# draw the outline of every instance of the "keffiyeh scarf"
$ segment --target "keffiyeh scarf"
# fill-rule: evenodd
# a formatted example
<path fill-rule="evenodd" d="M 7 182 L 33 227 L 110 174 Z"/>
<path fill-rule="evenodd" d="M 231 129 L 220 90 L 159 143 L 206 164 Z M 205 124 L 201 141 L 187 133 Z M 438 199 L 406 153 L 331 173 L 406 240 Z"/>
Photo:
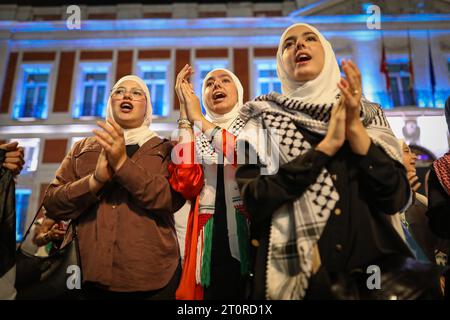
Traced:
<path fill-rule="evenodd" d="M 450 152 L 449 152 L 445 154 L 445 155 L 433 162 L 433 167 L 435 171 L 439 181 L 441 185 L 448 195 L 450 195 Z"/>
<path fill-rule="evenodd" d="M 224 184 L 229 245 L 230 247 L 231 255 L 241 263 L 241 274 L 247 274 L 249 268 L 248 247 L 248 231 L 249 219 L 244 209 L 238 186 L 235 180 L 235 174 L 236 168 L 233 161 L 235 149 L 233 144 L 232 150 L 227 150 L 225 156 L 216 150 L 222 150 L 221 146 L 227 145 L 226 138 L 226 131 L 219 131 L 210 139 L 202 133 L 196 135 L 196 156 L 198 161 L 202 163 L 205 179 L 205 184 L 199 196 L 199 230 L 197 244 L 196 283 L 200 284 L 204 287 L 208 287 L 210 283 L 211 255 L 213 231 L 217 184 L 217 176 L 218 164 L 224 164 Z M 238 136 L 245 123 L 240 117 L 237 117 L 228 128 L 228 132 L 235 136 Z"/>
<path fill-rule="evenodd" d="M 296 200 L 279 208 L 272 217 L 267 264 L 266 291 L 266 299 L 300 299 L 304 298 L 312 271 L 312 250 L 319 240 L 330 215 L 339 199 L 339 195 L 327 170 L 323 168 L 315 182 Z M 324 136 L 326 133 L 333 104 L 319 104 L 307 103 L 273 92 L 246 104 L 241 110 L 241 118 L 247 122 L 238 139 L 238 143 L 247 142 L 252 146 L 262 164 L 266 165 L 268 172 L 276 172 L 278 167 L 307 152 L 312 147 L 297 129 L 297 125 Z M 402 163 L 401 149 L 389 126 L 380 106 L 363 99 L 361 103 L 361 120 L 373 142 L 380 147 L 392 158 Z M 255 132 L 261 132 L 262 128 L 267 130 L 263 139 Z"/>

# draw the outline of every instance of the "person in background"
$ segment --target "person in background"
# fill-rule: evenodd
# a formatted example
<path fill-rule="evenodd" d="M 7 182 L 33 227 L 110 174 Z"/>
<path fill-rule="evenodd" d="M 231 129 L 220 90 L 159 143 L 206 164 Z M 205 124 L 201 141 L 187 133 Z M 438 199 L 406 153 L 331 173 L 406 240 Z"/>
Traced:
<path fill-rule="evenodd" d="M 429 219 L 431 230 L 438 236 L 446 239 L 450 239 L 450 152 L 448 152 L 440 158 L 434 161 L 429 174 L 428 185 L 428 200 L 429 202 L 427 215 Z M 445 109 L 445 116 L 449 131 L 450 133 L 450 97 L 446 100 Z"/>
<path fill-rule="evenodd" d="M 413 152 L 411 150 L 404 140 L 399 139 L 402 148 L 403 156 L 403 163 L 405 167 L 408 179 L 412 192 L 412 201 L 410 206 L 405 211 L 401 213 L 401 218 L 405 231 L 406 240 L 408 244 L 418 260 L 422 261 L 436 263 L 435 250 L 437 237 L 430 231 L 428 224 L 428 219 L 426 216 L 428 201 L 426 197 L 418 192 L 421 184 L 416 173 L 416 165 L 417 155 Z"/>
<path fill-rule="evenodd" d="M 450 239 L 450 150 L 440 158 L 434 161 L 430 170 L 427 186 L 428 192 L 428 208 L 427 215 L 429 219 L 429 225 L 431 229 L 439 238 Z M 450 97 L 448 97 L 445 104 L 445 116 L 449 132 L 450 134 Z M 450 298 L 450 275 L 447 271 L 445 285 L 445 292 L 446 298 Z"/>
<path fill-rule="evenodd" d="M 16 295 L 15 284 L 15 262 L 16 240 L 16 228 L 15 209 L 14 205 L 15 201 L 15 178 L 22 170 L 24 163 L 24 151 L 22 147 L 19 147 L 18 142 L 10 142 L 12 143 L 0 144 L 0 205 L 2 208 L 0 211 L 0 299 L 14 299 Z"/>

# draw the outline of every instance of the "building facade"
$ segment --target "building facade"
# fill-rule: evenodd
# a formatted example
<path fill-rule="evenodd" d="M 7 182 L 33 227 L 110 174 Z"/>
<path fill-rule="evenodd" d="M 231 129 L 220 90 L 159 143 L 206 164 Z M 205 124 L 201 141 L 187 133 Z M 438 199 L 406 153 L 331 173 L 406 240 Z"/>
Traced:
<path fill-rule="evenodd" d="M 281 91 L 276 74 L 276 52 L 279 38 L 284 29 L 295 22 L 314 24 L 332 43 L 338 59 L 352 59 L 361 70 L 364 94 L 368 99 L 382 104 L 395 134 L 439 157 L 450 148 L 442 107 L 450 92 L 450 2 L 445 0 L 362 1 L 358 0 L 330 0 L 324 1 L 298 0 L 269 3 L 253 3 L 249 2 L 214 4 L 176 3 L 168 5 L 145 5 L 30 7 L 0 4 L 0 142 L 18 140 L 26 149 L 26 166 L 17 183 L 18 240 L 26 223 L 38 208 L 44 192 L 60 163 L 75 141 L 90 135 L 97 119 L 104 117 L 109 90 L 116 80 L 127 74 L 137 74 L 145 80 L 150 89 L 154 111 L 153 130 L 168 138 L 176 127 L 179 105 L 173 89 L 177 72 L 188 62 L 197 70 L 194 77 L 195 91 L 200 95 L 202 78 L 213 68 L 224 67 L 235 72 L 243 84 L 246 101 L 269 91 Z M 380 71 L 383 47 L 385 52 L 390 89 L 385 74 Z"/>

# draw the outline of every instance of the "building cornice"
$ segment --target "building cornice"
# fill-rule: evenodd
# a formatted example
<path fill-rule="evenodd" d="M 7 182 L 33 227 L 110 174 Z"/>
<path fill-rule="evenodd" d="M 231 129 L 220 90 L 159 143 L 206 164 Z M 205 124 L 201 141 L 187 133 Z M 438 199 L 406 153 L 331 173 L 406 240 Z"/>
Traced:
<path fill-rule="evenodd" d="M 367 29 L 366 22 L 370 15 L 331 15 L 333 16 L 279 17 L 258 17 L 222 18 L 176 19 L 132 19 L 110 20 L 81 20 L 81 30 L 68 30 L 65 20 L 53 21 L 29 21 L 25 22 L 6 20 L 0 21 L 0 30 L 16 34 L 32 34 L 62 32 L 75 35 L 87 32 L 94 32 L 113 31 L 117 32 L 136 31 L 179 31 L 188 30 L 193 33 L 203 30 L 236 30 L 249 29 L 253 32 L 257 29 L 283 29 L 292 24 L 298 22 L 313 24 L 319 28 L 323 27 L 327 30 L 352 30 L 356 27 L 360 29 Z M 407 27 L 413 30 L 424 28 L 450 29 L 450 14 L 411 14 L 407 15 L 381 15 L 382 29 L 398 29 L 397 25 L 404 29 L 405 24 L 412 24 Z"/>
<path fill-rule="evenodd" d="M 196 47 L 219 47 L 226 46 L 230 47 L 247 46 L 277 46 L 280 35 L 285 28 L 297 22 L 303 22 L 313 24 L 328 37 L 349 38 L 357 40 L 371 40 L 378 39 L 381 34 L 380 30 L 369 30 L 366 25 L 367 15 L 321 16 L 266 18 L 217 18 L 195 19 L 152 19 L 108 20 L 97 21 L 87 20 L 82 22 L 81 30 L 68 30 L 64 21 L 19 22 L 15 21 L 0 21 L 0 40 L 9 40 L 11 50 L 31 49 L 42 50 L 50 48 L 76 49 L 81 47 L 98 48 L 121 48 Z M 431 31 L 432 36 L 441 35 L 448 35 L 450 28 L 450 14 L 429 14 L 423 15 L 382 16 L 381 29 L 384 37 L 405 37 L 404 31 L 408 28 L 411 32 L 411 36 L 418 38 L 427 36 L 427 30 Z"/>

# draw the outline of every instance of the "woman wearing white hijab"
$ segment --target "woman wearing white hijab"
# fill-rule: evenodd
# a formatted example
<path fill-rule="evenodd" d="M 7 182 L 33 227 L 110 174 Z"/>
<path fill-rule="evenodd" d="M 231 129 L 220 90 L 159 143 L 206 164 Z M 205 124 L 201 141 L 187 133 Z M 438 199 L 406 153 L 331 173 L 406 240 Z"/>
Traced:
<path fill-rule="evenodd" d="M 105 298 L 174 299 L 180 275 L 179 254 L 175 231 L 173 214 L 183 205 L 184 201 L 181 196 L 172 190 L 168 181 L 168 165 L 170 160 L 171 144 L 168 140 L 159 138 L 149 127 L 152 119 L 152 108 L 149 91 L 145 83 L 137 76 L 127 76 L 120 79 L 114 86 L 108 101 L 106 122 L 98 121 L 99 129 L 93 130 L 95 137 L 86 138 L 76 143 L 63 161 L 56 173 L 56 177 L 47 190 L 44 200 L 47 215 L 53 219 L 62 220 L 71 219 L 77 222 L 79 245 L 83 276 L 83 289 L 87 298 Z"/>
<path fill-rule="evenodd" d="M 236 169 L 235 140 L 244 123 L 238 116 L 243 103 L 243 88 L 237 77 L 231 72 L 225 69 L 214 69 L 206 75 L 202 88 L 202 98 L 206 113 L 206 117 L 202 114 L 199 100 L 195 95 L 189 82 L 193 69 L 187 64 L 177 76 L 176 91 L 181 105 L 179 125 L 183 143 L 177 145 L 178 155 L 183 151 L 183 157 L 174 158 L 170 169 L 171 173 L 170 182 L 173 188 L 193 204 L 189 217 L 186 237 L 185 256 L 182 278 L 177 293 L 177 299 L 238 299 L 244 297 L 244 286 L 249 264 L 248 253 L 248 220 L 243 208 L 238 187 L 234 178 Z M 194 135 L 192 124 L 197 126 L 202 130 Z"/>
<path fill-rule="evenodd" d="M 342 62 L 346 79 L 341 78 L 338 65 L 331 45 L 316 28 L 306 24 L 295 24 L 287 29 L 281 37 L 277 54 L 277 71 L 282 84 L 282 94 L 274 93 L 259 97 L 242 107 L 241 116 L 247 123 L 237 141 L 249 148 L 248 154 L 256 152 L 258 164 L 245 164 L 237 169 L 236 178 L 241 188 L 245 206 L 252 218 L 252 243 L 256 252 L 252 297 L 259 299 L 292 299 L 337 298 L 331 290 L 330 277 L 356 269 L 365 270 L 372 262 L 391 254 L 412 255 L 386 217 L 403 209 L 409 201 L 410 190 L 403 165 L 400 146 L 388 125 L 380 107 L 361 97 L 361 77 L 357 68 L 352 62 Z M 257 132 L 267 128 L 268 134 L 261 140 Z M 259 172 L 263 169 L 270 174 L 264 175 Z"/>

